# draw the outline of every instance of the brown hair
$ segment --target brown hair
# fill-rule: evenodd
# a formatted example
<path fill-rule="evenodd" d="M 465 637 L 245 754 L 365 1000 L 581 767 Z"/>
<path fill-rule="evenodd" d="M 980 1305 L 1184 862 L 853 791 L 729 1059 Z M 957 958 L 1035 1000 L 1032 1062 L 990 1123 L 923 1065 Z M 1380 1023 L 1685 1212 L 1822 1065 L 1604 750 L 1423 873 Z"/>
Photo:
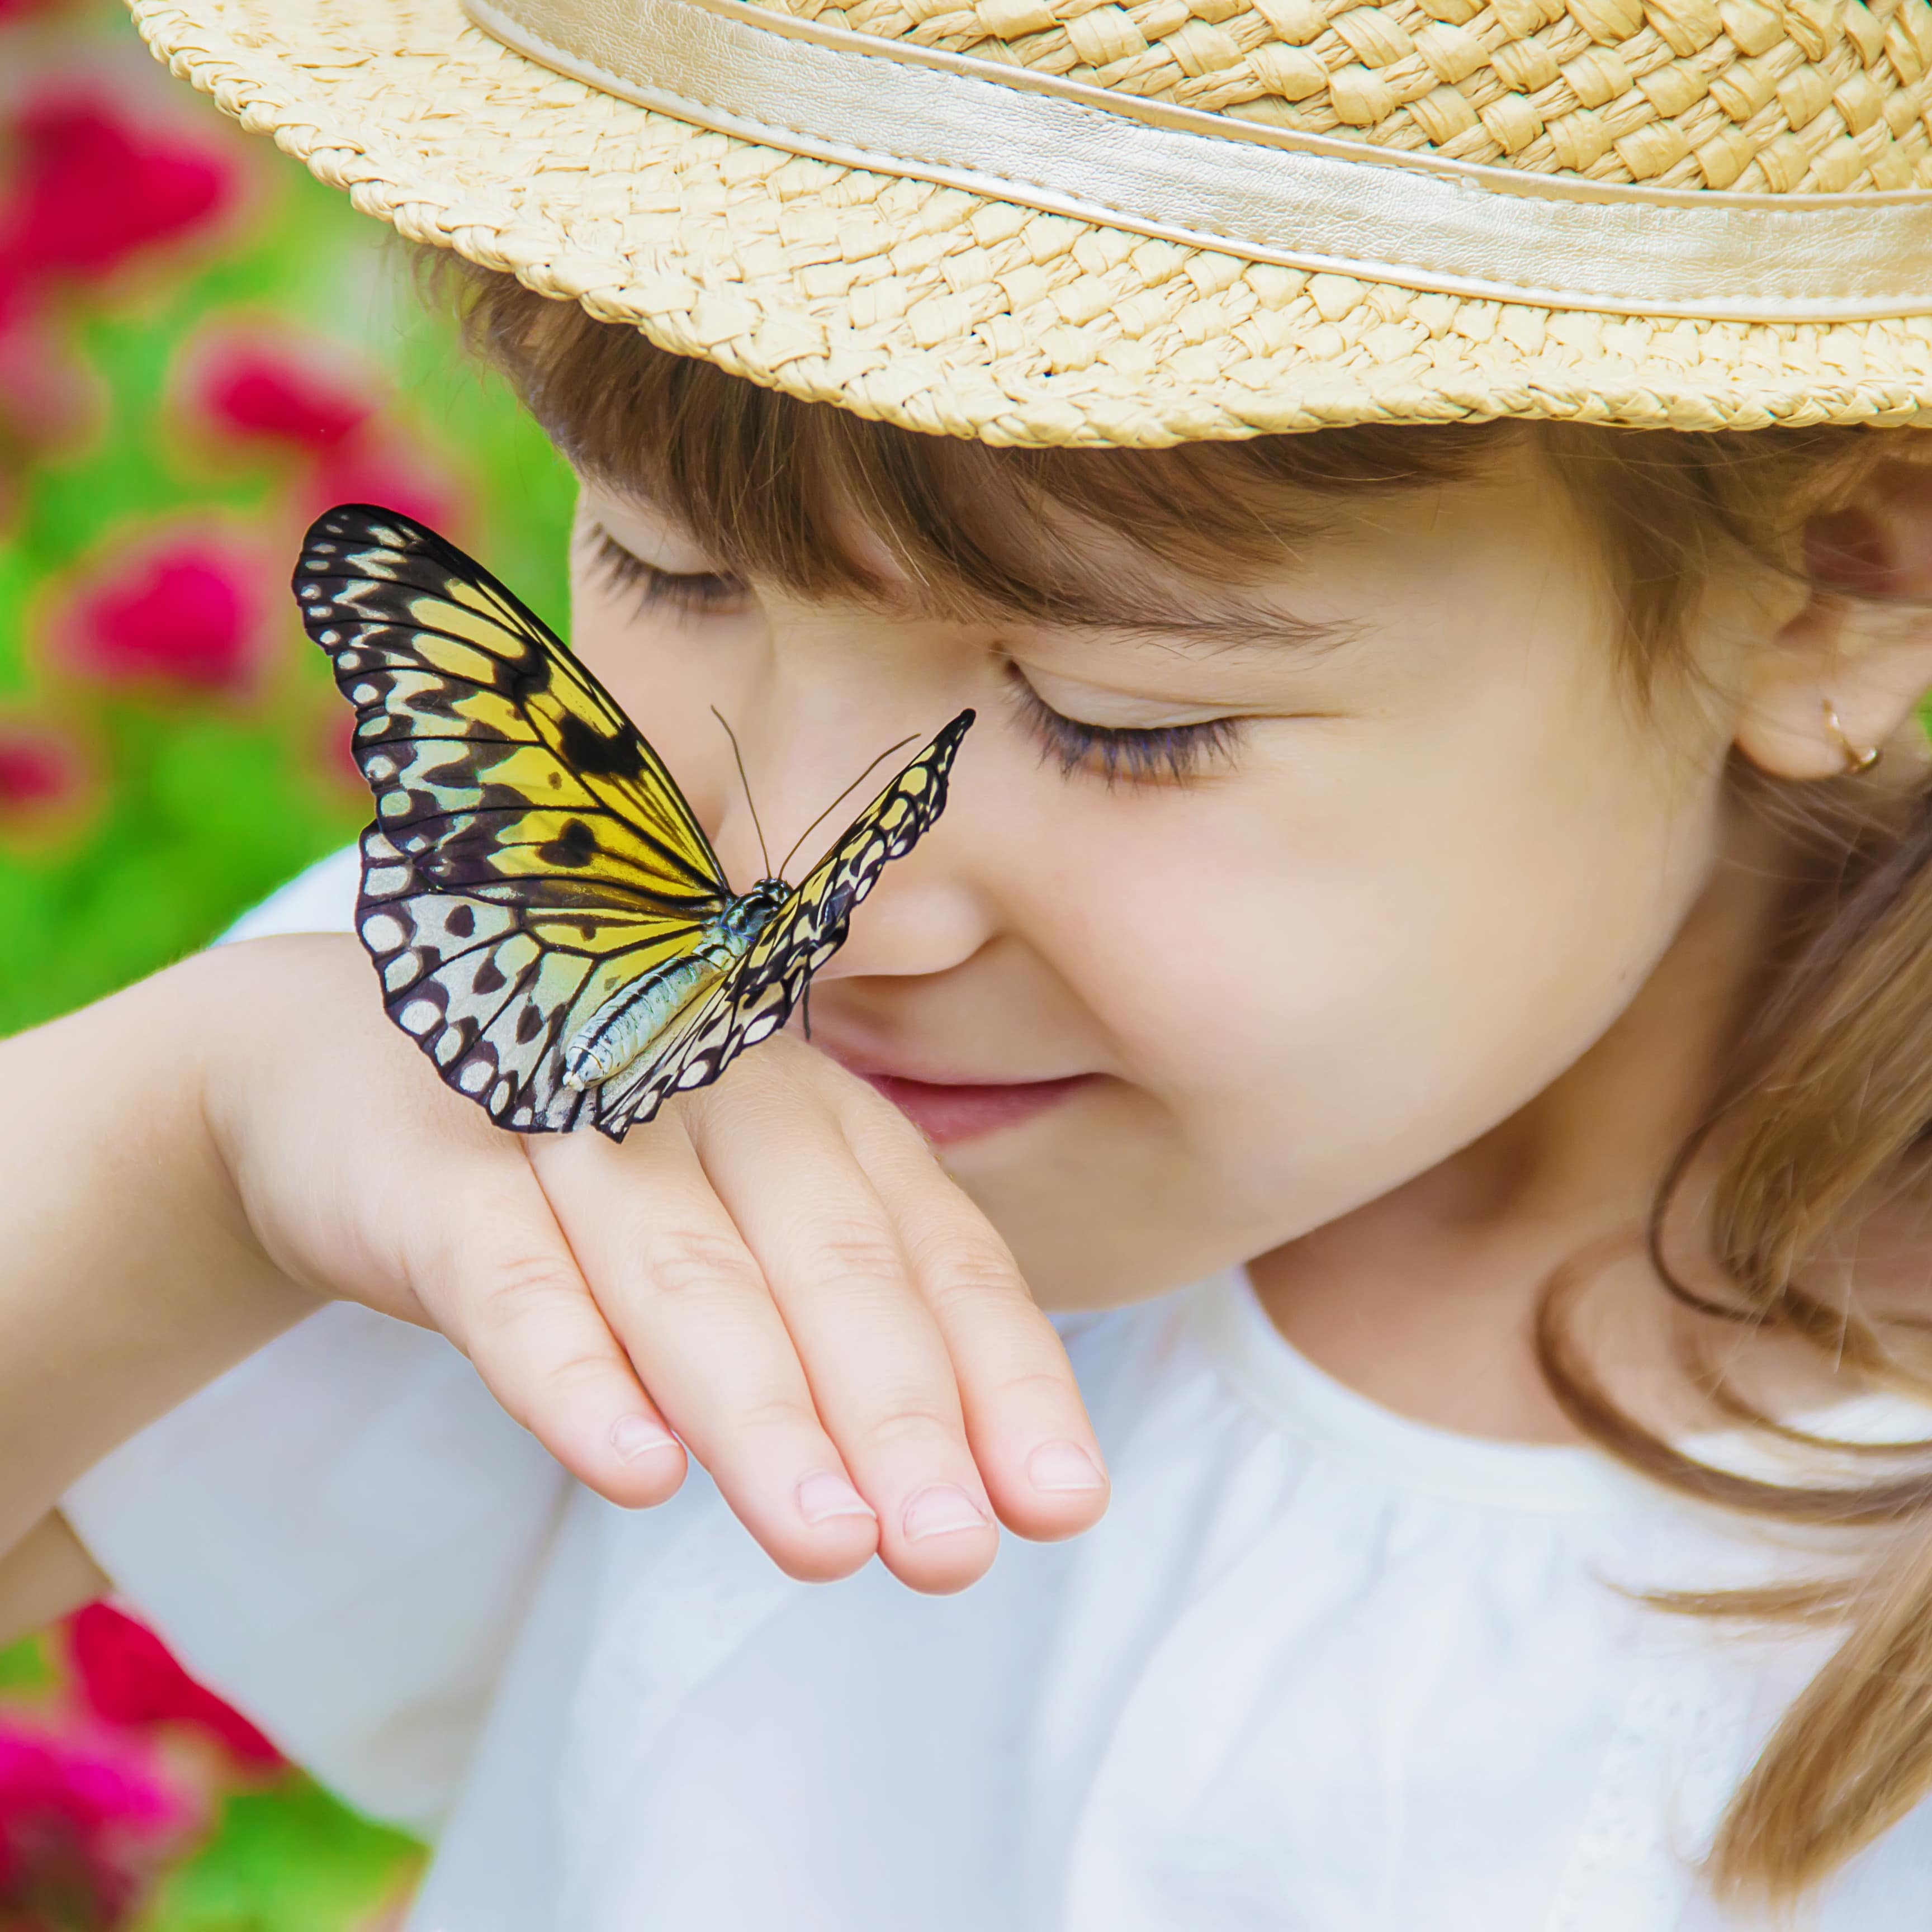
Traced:
<path fill-rule="evenodd" d="M 639 334 L 442 256 L 434 276 L 454 295 L 473 345 L 502 370 L 581 473 L 638 488 L 678 514 L 718 566 L 812 596 L 870 596 L 877 586 L 843 536 L 855 513 L 934 602 L 1052 620 L 1087 608 L 1069 521 L 1124 537 L 1163 566 L 1224 569 L 1279 560 L 1318 523 L 1324 500 L 1412 488 L 1475 474 L 1510 438 L 1538 437 L 1602 544 L 1625 607 L 1628 648 L 1642 685 L 1678 662 L 1698 594 L 1727 557 L 1803 572 L 1802 528 L 1888 458 L 1918 452 L 1921 432 L 1837 429 L 1666 434 L 1514 424 L 1345 429 L 1148 452 L 999 448 L 910 433 L 786 397 L 654 348 Z M 1756 1012 L 1733 1048 L 1708 1115 L 1659 1190 L 1650 1237 L 1658 1278 L 1700 1317 L 1788 1335 L 1839 1365 L 1853 1382 L 1932 1397 L 1913 1318 L 1885 1316 L 1802 1280 L 1877 1190 L 1910 1179 L 1932 1126 L 1932 788 L 1900 795 L 1853 781 L 1799 788 L 1741 776 L 1744 794 L 1792 830 L 1800 872 Z M 1538 1355 L 1556 1398 L 1586 1435 L 1663 1484 L 1736 1510 L 1872 1532 L 1857 1570 L 1784 1588 L 1660 1599 L 1685 1612 L 1842 1624 L 1840 1648 L 1792 1706 L 1731 1804 L 1708 1866 L 1720 1894 L 1788 1901 L 1818 1883 L 1932 1790 L 1932 1442 L 1882 1460 L 1797 1435 L 1761 1411 L 1700 1354 L 1685 1363 L 1720 1416 L 1817 1450 L 1838 1479 L 1806 1484 L 1763 1481 L 1701 1464 L 1623 1409 L 1591 1373 L 1571 1319 L 1582 1266 L 1552 1282 L 1537 1315 Z M 1694 1154 L 1719 1155 L 1710 1219 L 1726 1288 L 1715 1300 L 1678 1280 L 1663 1247 L 1666 1213 Z"/>

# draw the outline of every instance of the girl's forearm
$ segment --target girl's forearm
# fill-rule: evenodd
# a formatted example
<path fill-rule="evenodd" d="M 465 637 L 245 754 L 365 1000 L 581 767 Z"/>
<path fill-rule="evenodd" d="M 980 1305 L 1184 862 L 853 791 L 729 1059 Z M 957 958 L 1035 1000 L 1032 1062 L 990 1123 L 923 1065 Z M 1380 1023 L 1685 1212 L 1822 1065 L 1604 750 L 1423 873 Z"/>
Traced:
<path fill-rule="evenodd" d="M 202 1114 L 203 1069 L 218 1042 L 234 968 L 218 952 L 195 958 L 78 1013 L 0 1043 L 0 1553 L 12 1550 L 39 1526 L 68 1486 L 116 1444 L 301 1317 L 316 1304 L 272 1268 L 254 1240 Z"/>

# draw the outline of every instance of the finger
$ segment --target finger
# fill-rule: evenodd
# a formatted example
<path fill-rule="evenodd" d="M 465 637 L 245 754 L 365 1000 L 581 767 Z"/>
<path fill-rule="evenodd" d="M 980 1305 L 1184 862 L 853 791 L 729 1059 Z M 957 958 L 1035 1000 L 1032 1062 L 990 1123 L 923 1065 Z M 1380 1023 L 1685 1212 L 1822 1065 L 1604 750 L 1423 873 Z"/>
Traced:
<path fill-rule="evenodd" d="M 582 1483 L 622 1507 L 644 1507 L 664 1501 L 680 1487 L 687 1459 L 599 1310 L 520 1148 L 512 1141 L 505 1157 L 424 1191 L 445 1207 L 430 1234 L 404 1262 L 413 1289 L 439 1328 L 467 1354 L 496 1400 Z"/>
<path fill-rule="evenodd" d="M 532 1163 L 608 1320 L 664 1412 L 754 1538 L 789 1575 L 826 1581 L 862 1568 L 878 1548 L 878 1521 L 820 1420 L 805 1372 L 760 1269 L 708 1179 L 680 1118 L 673 1114 L 633 1135 L 621 1149 L 599 1136 L 581 1136 L 532 1148 Z"/>
<path fill-rule="evenodd" d="M 1038 1540 L 1056 1540 L 1090 1528 L 1105 1511 L 1109 1490 L 1102 1460 L 1065 1351 L 1052 1324 L 1033 1299 L 1008 1248 L 978 1208 L 938 1166 L 922 1135 L 882 1097 L 861 1088 L 838 1102 L 848 1143 L 893 1220 L 914 1281 L 933 1315 L 952 1366 L 971 1451 L 1000 1519 L 1018 1533 Z"/>
<path fill-rule="evenodd" d="M 924 1592 L 956 1591 L 983 1574 L 998 1550 L 994 1514 L 969 1448 L 952 1364 L 938 1326 L 914 1286 L 892 1220 L 859 1166 L 818 1085 L 768 1062 L 686 1114 L 704 1170 L 756 1257 L 802 1366 L 818 1412 L 859 1489 L 879 1515 L 879 1554 L 896 1576 Z M 810 1162 L 775 1157 L 774 1150 L 812 1144 L 824 1151 Z"/>

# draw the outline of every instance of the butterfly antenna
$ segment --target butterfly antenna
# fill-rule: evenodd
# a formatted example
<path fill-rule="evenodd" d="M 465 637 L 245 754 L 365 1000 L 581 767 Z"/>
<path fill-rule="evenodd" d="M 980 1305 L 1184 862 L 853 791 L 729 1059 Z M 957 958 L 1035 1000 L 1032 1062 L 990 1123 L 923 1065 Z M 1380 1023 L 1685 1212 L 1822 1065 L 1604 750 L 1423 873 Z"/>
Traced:
<path fill-rule="evenodd" d="M 880 763 L 908 745 L 916 742 L 916 733 L 902 739 L 878 754 L 850 783 L 809 824 L 788 853 L 777 876 L 782 878 L 788 871 L 792 859 L 809 836 L 839 804 L 868 777 Z"/>
<path fill-rule="evenodd" d="M 744 761 L 734 733 L 722 712 L 713 705 L 711 711 L 726 732 L 731 746 L 760 846 L 765 878 L 772 877 L 768 850 L 749 784 Z"/>

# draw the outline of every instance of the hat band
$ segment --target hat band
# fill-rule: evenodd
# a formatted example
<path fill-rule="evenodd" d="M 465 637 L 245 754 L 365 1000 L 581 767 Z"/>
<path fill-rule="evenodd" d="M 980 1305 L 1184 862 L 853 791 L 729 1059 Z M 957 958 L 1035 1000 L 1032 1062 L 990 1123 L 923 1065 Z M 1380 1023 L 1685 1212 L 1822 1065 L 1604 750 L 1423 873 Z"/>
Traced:
<path fill-rule="evenodd" d="M 734 0 L 463 0 L 473 22 L 512 48 L 601 91 L 746 140 L 856 168 L 918 178 L 1148 236 L 1302 269 L 1339 272 L 1429 290 L 1552 307 L 1744 322 L 1837 322 L 1932 313 L 1932 191 L 1773 196 L 1658 189 L 1542 176 L 1336 141 L 1124 95 L 1026 69 L 818 25 Z"/>

